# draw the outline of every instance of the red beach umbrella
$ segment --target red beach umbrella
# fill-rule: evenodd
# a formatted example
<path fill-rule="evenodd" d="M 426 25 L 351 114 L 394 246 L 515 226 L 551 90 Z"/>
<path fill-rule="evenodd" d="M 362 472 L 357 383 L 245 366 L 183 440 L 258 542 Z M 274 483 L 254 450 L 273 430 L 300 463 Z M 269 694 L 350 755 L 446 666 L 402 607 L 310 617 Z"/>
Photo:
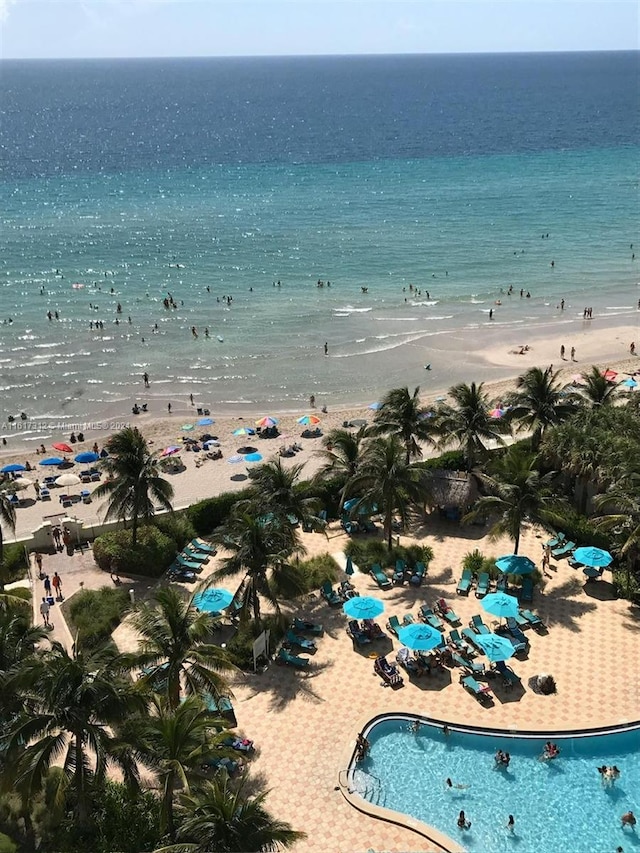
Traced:
<path fill-rule="evenodd" d="M 64 453 L 72 453 L 73 451 L 72 447 L 65 443 L 60 442 L 52 444 L 52 447 L 57 450 Z"/>

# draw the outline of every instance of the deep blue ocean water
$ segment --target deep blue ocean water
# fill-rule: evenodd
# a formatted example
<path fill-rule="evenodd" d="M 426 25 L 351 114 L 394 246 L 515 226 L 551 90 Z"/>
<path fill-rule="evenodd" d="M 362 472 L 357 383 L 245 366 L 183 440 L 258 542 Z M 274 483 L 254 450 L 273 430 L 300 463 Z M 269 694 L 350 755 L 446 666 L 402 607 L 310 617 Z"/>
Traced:
<path fill-rule="evenodd" d="M 0 65 L 1 234 L 0 319 L 14 321 L 0 326 L 0 387 L 4 412 L 78 416 L 109 410 L 127 411 L 145 369 L 151 374 L 150 406 L 183 400 L 193 391 L 214 408 L 300 408 L 311 392 L 323 403 L 366 402 L 394 384 L 425 382 L 424 362 L 433 364 L 429 380 L 442 387 L 469 374 L 463 351 L 471 338 L 490 345 L 579 320 L 587 303 L 610 322 L 635 316 L 638 274 L 631 247 L 638 239 L 638 53 L 37 62 L 5 62 Z M 490 324 L 488 310 L 509 285 L 531 291 L 531 300 L 505 299 Z M 179 308 L 166 312 L 161 302 L 170 291 Z M 555 308 L 560 297 L 568 303 L 561 318 Z"/>

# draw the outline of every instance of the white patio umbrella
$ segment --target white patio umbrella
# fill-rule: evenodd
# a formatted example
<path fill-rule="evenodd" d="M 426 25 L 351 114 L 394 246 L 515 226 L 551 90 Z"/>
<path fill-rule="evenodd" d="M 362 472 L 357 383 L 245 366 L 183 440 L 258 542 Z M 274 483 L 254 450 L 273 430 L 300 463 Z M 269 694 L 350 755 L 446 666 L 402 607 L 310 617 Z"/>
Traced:
<path fill-rule="evenodd" d="M 57 485 L 66 487 L 71 486 L 77 485 L 81 483 L 81 479 L 77 475 L 70 473 L 66 473 L 57 477 L 55 481 Z"/>

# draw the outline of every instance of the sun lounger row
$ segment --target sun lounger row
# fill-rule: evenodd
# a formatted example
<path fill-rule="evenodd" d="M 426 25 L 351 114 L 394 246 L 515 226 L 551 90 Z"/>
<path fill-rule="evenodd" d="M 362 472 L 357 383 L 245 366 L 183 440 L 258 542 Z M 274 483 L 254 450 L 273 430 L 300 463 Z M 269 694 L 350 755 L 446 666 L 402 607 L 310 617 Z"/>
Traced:
<path fill-rule="evenodd" d="M 420 586 L 424 578 L 426 572 L 426 568 L 423 562 L 419 561 L 412 567 L 408 567 L 404 560 L 398 558 L 393 576 L 393 582 L 398 585 L 403 585 L 406 581 L 415 586 Z"/>
<path fill-rule="evenodd" d="M 354 619 L 349 621 L 347 628 L 347 633 L 351 638 L 355 645 L 365 645 L 380 639 L 386 639 L 386 635 L 375 621 L 368 619 L 364 619 L 361 624 Z"/>
<path fill-rule="evenodd" d="M 520 600 L 528 602 L 532 601 L 533 593 L 533 582 L 531 577 L 527 576 L 522 578 L 522 585 L 518 588 L 510 590 L 512 594 L 517 594 Z M 456 589 L 456 593 L 460 595 L 468 595 L 474 583 L 472 573 L 470 569 L 464 569 L 461 577 Z M 491 581 L 488 573 L 484 572 L 479 575 L 476 583 L 475 594 L 477 598 L 483 597 L 490 591 L 491 585 Z M 496 588 L 502 591 L 506 591 L 507 587 L 507 577 L 502 574 L 496 583 Z"/>
<path fill-rule="evenodd" d="M 348 580 L 344 581 L 335 589 L 329 580 L 323 583 L 320 592 L 322 597 L 329 605 L 334 606 L 340 605 L 349 598 L 358 597 L 359 594 Z"/>

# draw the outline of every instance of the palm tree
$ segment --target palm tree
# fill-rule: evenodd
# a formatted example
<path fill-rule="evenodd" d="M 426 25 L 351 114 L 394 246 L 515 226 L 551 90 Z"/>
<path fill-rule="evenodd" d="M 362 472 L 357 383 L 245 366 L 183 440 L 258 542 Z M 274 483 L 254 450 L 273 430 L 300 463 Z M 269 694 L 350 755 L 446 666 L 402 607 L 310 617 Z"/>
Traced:
<path fill-rule="evenodd" d="M 462 521 L 471 521 L 479 517 L 498 513 L 499 517 L 490 530 L 489 535 L 494 539 L 506 534 L 514 541 L 514 554 L 518 552 L 522 524 L 527 520 L 534 523 L 549 524 L 556 517 L 554 513 L 557 503 L 551 496 L 550 484 L 555 472 L 541 475 L 536 467 L 537 456 L 516 445 L 510 448 L 497 465 L 494 476 L 481 473 L 476 474 L 492 494 L 480 498 L 476 503 L 473 510 L 464 517 Z"/>
<path fill-rule="evenodd" d="M 546 431 L 541 447 L 541 455 L 555 467 L 562 470 L 565 477 L 570 480 L 576 506 L 582 514 L 586 514 L 587 506 L 590 490 L 596 492 L 601 489 L 608 477 L 607 470 L 609 468 L 610 446 L 608 442 L 603 440 L 601 425 L 597 424 L 602 410 L 598 409 L 582 413 Z"/>
<path fill-rule="evenodd" d="M 254 620 L 260 620 L 260 596 L 266 598 L 278 613 L 280 610 L 274 587 L 285 590 L 294 595 L 304 590 L 295 568 L 290 562 L 291 556 L 305 554 L 305 549 L 300 543 L 295 528 L 278 513 L 263 514 L 263 507 L 258 507 L 248 502 L 238 503 L 227 520 L 216 532 L 213 538 L 231 554 L 222 560 L 220 567 L 211 574 L 209 582 L 214 583 L 243 572 L 243 578 L 235 593 L 234 601 L 241 602 L 241 615 L 247 615 L 252 612 Z"/>
<path fill-rule="evenodd" d="M 420 388 L 416 387 L 412 395 L 406 386 L 389 391 L 382 401 L 382 406 L 376 414 L 371 431 L 372 435 L 396 435 L 403 443 L 405 450 L 405 457 L 407 465 L 413 459 L 422 457 L 420 442 L 434 444 L 433 429 L 427 409 L 421 405 L 419 395 Z"/>
<path fill-rule="evenodd" d="M 449 394 L 453 401 L 453 405 L 444 405 L 437 411 L 435 428 L 440 435 L 440 446 L 445 447 L 455 443 L 464 451 L 469 471 L 474 467 L 479 455 L 486 452 L 488 442 L 504 445 L 503 434 L 509 430 L 504 419 L 490 417 L 491 406 L 488 396 L 483 390 L 484 385 L 461 383 L 449 389 Z"/>
<path fill-rule="evenodd" d="M 0 613 L 0 719 L 6 724 L 22 706 L 22 701 L 18 693 L 8 687 L 10 680 L 20 669 L 25 661 L 29 660 L 32 656 L 38 643 L 48 636 L 46 630 L 40 626 L 31 626 L 27 616 L 23 612 L 8 610 Z"/>
<path fill-rule="evenodd" d="M 595 509 L 607 513 L 595 519 L 596 527 L 601 530 L 613 532 L 619 543 L 617 551 L 620 556 L 626 558 L 627 570 L 627 590 L 629 587 L 630 573 L 637 574 L 640 550 L 640 474 L 637 470 L 624 476 L 609 489 L 606 494 L 599 495 L 594 498 Z"/>
<path fill-rule="evenodd" d="M 300 481 L 300 476 L 305 464 L 297 464 L 290 466 L 284 466 L 279 456 L 277 459 L 257 466 L 248 472 L 251 481 L 250 498 L 260 503 L 262 516 L 274 513 L 280 515 L 284 523 L 289 517 L 296 518 L 303 527 L 313 529 L 321 529 L 324 525 L 317 515 L 320 505 L 319 499 L 311 494 L 308 487 Z"/>
<path fill-rule="evenodd" d="M 620 389 L 615 383 L 606 378 L 603 374 L 596 366 L 592 366 L 591 371 L 582 375 L 584 380 L 585 384 L 577 389 L 573 396 L 575 401 L 579 403 L 585 403 L 591 407 L 606 406 L 612 405 L 620 396 Z"/>
<path fill-rule="evenodd" d="M 345 499 L 345 491 L 348 481 L 356 474 L 362 450 L 364 440 L 367 434 L 367 427 L 361 427 L 356 433 L 340 428 L 332 429 L 323 439 L 323 449 L 316 452 L 326 461 L 316 475 L 318 481 L 334 477 L 342 484 L 339 509 L 341 510 Z"/>
<path fill-rule="evenodd" d="M 9 499 L 11 493 L 4 488 L 0 488 L 0 592 L 4 591 L 4 544 L 3 527 L 6 527 L 11 533 L 15 533 L 16 519 L 15 508 Z"/>
<path fill-rule="evenodd" d="M 207 693 L 214 697 L 229 692 L 228 684 L 220 673 L 231 672 L 234 668 L 226 652 L 219 646 L 211 642 L 212 615 L 197 610 L 193 603 L 193 596 L 187 600 L 176 587 L 167 587 L 156 591 L 153 603 L 140 603 L 133 616 L 133 623 L 140 635 L 139 651 L 127 658 L 131 667 L 137 667 L 146 671 L 143 680 L 158 689 L 158 685 L 164 684 L 170 707 L 176 709 L 180 703 L 180 694 L 182 687 L 188 695 L 202 695 Z"/>
<path fill-rule="evenodd" d="M 125 520 L 130 517 L 132 523 L 132 546 L 136 546 L 139 519 L 148 520 L 155 514 L 155 503 L 168 511 L 172 511 L 173 486 L 160 475 L 157 456 L 152 455 L 144 437 L 137 428 L 127 427 L 110 437 L 106 444 L 106 448 L 110 455 L 100 462 L 108 477 L 94 492 L 95 497 L 108 497 L 105 519 Z"/>
<path fill-rule="evenodd" d="M 305 833 L 293 830 L 290 825 L 273 817 L 266 809 L 264 803 L 268 792 L 262 792 L 253 797 L 244 794 L 244 784 L 233 785 L 225 775 L 209 782 L 196 793 L 181 798 L 181 810 L 184 816 L 177 833 L 178 844 L 162 848 L 154 853 L 204 853 L 214 850 L 218 853 L 265 853 L 293 847 L 296 842 L 305 839 Z"/>
<path fill-rule="evenodd" d="M 410 507 L 419 503 L 424 494 L 424 487 L 420 470 L 409 465 L 406 460 L 406 447 L 396 435 L 385 438 L 372 439 L 366 447 L 356 475 L 349 483 L 348 493 L 359 498 L 358 503 L 353 507 L 356 513 L 359 506 L 380 508 L 384 517 L 384 530 L 389 549 L 392 548 L 392 528 L 394 515 L 399 515 L 403 528 L 406 524 Z"/>
<path fill-rule="evenodd" d="M 75 817 L 80 829 L 87 830 L 91 816 L 91 794 L 104 779 L 109 765 L 115 765 L 122 771 L 128 784 L 137 785 L 138 772 L 133 753 L 113 732 L 134 714 L 142 714 L 147 704 L 123 673 L 116 651 L 108 649 L 87 654 L 77 647 L 70 655 L 59 642 L 53 642 L 51 650 L 23 661 L 20 668 L 9 681 L 9 689 L 15 690 L 22 702 L 22 711 L 10 725 L 6 743 L 11 760 L 9 769 L 15 788 L 31 797 L 42 789 L 48 770 L 62 759 L 62 772 L 58 777 L 55 800 L 61 803 L 68 788 L 73 789 Z"/>
<path fill-rule="evenodd" d="M 507 399 L 511 409 L 508 415 L 508 421 L 518 423 L 520 430 L 531 431 L 531 445 L 534 450 L 538 450 L 544 431 L 549 427 L 562 422 L 576 412 L 576 403 L 557 380 L 558 374 L 549 367 L 544 370 L 538 367 L 533 367 L 517 379 L 517 390 Z"/>

